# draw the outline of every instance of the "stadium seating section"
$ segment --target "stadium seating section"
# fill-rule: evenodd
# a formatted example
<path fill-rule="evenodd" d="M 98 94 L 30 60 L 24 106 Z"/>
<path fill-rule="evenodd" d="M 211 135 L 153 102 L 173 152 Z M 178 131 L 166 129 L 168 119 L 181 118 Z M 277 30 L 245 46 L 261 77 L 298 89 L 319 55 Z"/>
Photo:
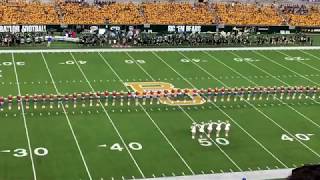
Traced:
<path fill-rule="evenodd" d="M 4 3 L 0 4 L 0 23 L 3 24 L 104 24 L 108 22 L 112 24 L 191 24 L 206 25 L 218 23 L 223 24 L 252 25 L 283 25 L 306 26 L 320 26 L 320 11 L 318 6 L 293 5 L 257 4 L 227 3 L 201 4 L 177 3 L 161 2 L 163 3 L 144 3 L 140 4 L 130 3 L 120 3 L 100 2 L 96 1 L 94 5 L 76 1 L 55 1 L 51 3 L 47 3 L 18 1 L 13 3 Z"/>

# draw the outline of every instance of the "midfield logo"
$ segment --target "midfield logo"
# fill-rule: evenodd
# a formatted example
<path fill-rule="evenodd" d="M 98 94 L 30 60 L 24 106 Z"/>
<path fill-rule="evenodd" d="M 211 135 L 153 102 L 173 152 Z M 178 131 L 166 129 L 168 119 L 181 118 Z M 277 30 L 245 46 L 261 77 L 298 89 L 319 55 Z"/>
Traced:
<path fill-rule="evenodd" d="M 191 90 L 187 92 L 188 98 L 181 98 L 186 96 L 182 95 L 186 93 L 184 92 L 183 92 L 179 89 L 175 88 L 171 83 L 163 82 L 127 82 L 129 83 L 125 83 L 125 85 L 131 87 L 134 91 L 139 93 L 140 94 L 148 93 L 150 92 L 154 92 L 155 94 L 159 91 L 162 92 L 166 92 L 172 95 L 170 97 L 165 94 L 164 95 L 160 97 L 160 103 L 172 106 L 189 105 L 199 105 L 203 104 L 207 101 L 198 94 L 191 91 Z M 173 97 L 172 94 L 173 94 L 175 95 Z"/>

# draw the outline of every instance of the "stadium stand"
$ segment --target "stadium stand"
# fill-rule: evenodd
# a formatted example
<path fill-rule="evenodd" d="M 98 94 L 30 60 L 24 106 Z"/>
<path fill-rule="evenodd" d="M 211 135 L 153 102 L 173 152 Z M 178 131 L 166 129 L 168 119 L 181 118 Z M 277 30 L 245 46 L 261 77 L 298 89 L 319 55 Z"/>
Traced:
<path fill-rule="evenodd" d="M 142 16 L 139 15 L 138 5 L 131 3 L 124 4 L 122 3 L 100 4 L 91 5 L 83 3 L 69 3 L 59 2 L 59 6 L 62 12 L 62 17 L 63 15 L 62 22 L 64 24 L 104 24 L 107 22 L 114 24 L 142 24 Z"/>
<path fill-rule="evenodd" d="M 288 8 L 290 9 L 285 8 L 284 13 L 287 19 L 288 19 L 288 23 L 291 25 L 298 26 L 319 26 L 320 24 L 320 11 L 318 6 L 312 6 L 308 8 L 305 6 L 296 6 L 293 8 Z"/>
<path fill-rule="evenodd" d="M 67 0 L 69 1 L 55 1 L 51 3 L 18 1 L 0 4 L 0 23 L 3 24 L 104 24 L 108 23 L 113 24 L 176 24 L 189 24 L 208 25 L 212 24 L 245 25 L 270 25 L 275 26 L 282 25 L 305 26 L 320 26 L 320 11 L 317 5 L 290 4 L 278 5 L 270 3 L 267 4 L 231 2 L 227 3 L 221 2 L 217 2 L 212 4 L 208 3 L 166 2 L 130 3 L 98 1 L 89 4 L 82 0 L 78 1 Z"/>
<path fill-rule="evenodd" d="M 59 24 L 59 21 L 57 12 L 55 9 L 54 4 L 47 3 L 33 2 L 26 2 L 18 1 L 18 2 L 2 4 L 0 6 L 0 20 L 1 24 Z"/>
<path fill-rule="evenodd" d="M 218 18 L 220 23 L 227 24 L 250 25 L 281 25 L 282 21 L 282 19 L 277 12 L 276 8 L 274 6 L 270 5 L 259 5 L 253 4 L 231 3 L 226 4 L 222 3 L 218 3 L 220 4 L 215 4 L 214 7 L 215 11 L 217 11 Z"/>
<path fill-rule="evenodd" d="M 146 23 L 153 24 L 212 24 L 214 19 L 212 14 L 209 9 L 209 7 L 204 4 L 199 4 L 193 5 L 189 3 L 149 3 L 141 5 L 144 12 Z"/>

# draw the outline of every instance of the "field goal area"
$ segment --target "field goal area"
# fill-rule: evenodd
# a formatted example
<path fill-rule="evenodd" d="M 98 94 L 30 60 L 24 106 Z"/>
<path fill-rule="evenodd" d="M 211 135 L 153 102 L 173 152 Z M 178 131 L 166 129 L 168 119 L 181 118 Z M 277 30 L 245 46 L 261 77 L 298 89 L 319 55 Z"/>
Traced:
<path fill-rule="evenodd" d="M 0 137 L 0 179 L 114 179 L 177 178 L 238 178 L 242 176 L 256 178 L 256 173 L 264 173 L 266 178 L 285 178 L 293 168 L 308 164 L 316 164 L 320 162 L 320 118 L 319 112 L 320 92 L 320 47 L 258 47 L 256 48 L 186 48 L 130 49 L 4 50 L 0 51 L 0 98 Z M 209 129 L 210 123 L 214 129 Z"/>

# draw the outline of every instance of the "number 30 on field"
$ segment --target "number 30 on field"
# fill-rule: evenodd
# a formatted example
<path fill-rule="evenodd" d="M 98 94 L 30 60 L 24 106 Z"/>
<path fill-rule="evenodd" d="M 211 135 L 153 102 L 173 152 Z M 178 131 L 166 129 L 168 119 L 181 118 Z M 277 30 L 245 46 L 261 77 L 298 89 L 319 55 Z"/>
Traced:
<path fill-rule="evenodd" d="M 37 156 L 46 156 L 48 154 L 48 150 L 47 148 L 39 147 L 40 148 L 35 148 L 33 151 L 33 153 Z M 13 156 L 18 157 L 23 157 L 28 156 L 28 151 L 26 149 L 20 148 L 18 149 L 13 150 L 14 153 Z"/>

